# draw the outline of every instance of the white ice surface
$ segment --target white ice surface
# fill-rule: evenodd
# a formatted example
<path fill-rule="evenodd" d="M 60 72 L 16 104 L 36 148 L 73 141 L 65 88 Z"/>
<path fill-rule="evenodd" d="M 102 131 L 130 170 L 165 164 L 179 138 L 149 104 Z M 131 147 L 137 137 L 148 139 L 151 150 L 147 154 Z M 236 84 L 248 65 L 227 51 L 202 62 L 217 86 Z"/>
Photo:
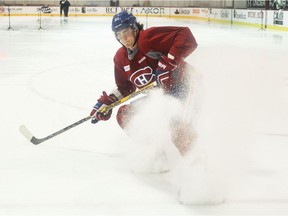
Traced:
<path fill-rule="evenodd" d="M 151 174 L 139 174 L 131 172 L 128 162 L 136 165 L 147 157 L 125 157 L 130 152 L 131 142 L 128 136 L 118 127 L 114 113 L 111 120 L 93 125 L 85 123 L 37 146 L 30 143 L 21 135 L 18 129 L 21 124 L 25 124 L 35 136 L 41 138 L 86 116 L 103 90 L 109 91 L 114 85 L 112 57 L 119 46 L 110 29 L 110 18 L 70 17 L 68 23 L 60 22 L 59 17 L 42 17 L 41 31 L 36 17 L 11 17 L 11 26 L 14 30 L 8 30 L 8 17 L 0 17 L 0 96 L 1 100 L 0 125 L 0 215 L 54 215 L 234 215 L 288 215 L 288 88 L 287 61 L 288 39 L 287 32 L 264 31 L 254 28 L 246 28 L 183 20 L 139 18 L 147 26 L 168 25 L 190 26 L 200 46 L 187 60 L 203 78 L 200 111 L 197 115 L 197 127 L 199 134 L 198 144 L 203 160 L 211 165 L 213 172 L 217 173 L 225 191 L 225 203 L 220 205 L 183 205 L 178 202 L 176 182 L 185 184 L 190 175 L 182 172 L 181 162 L 175 162 L 175 173 Z M 150 126 L 143 120 L 141 127 L 146 133 Z M 165 103 L 157 104 L 157 99 L 154 105 L 161 108 Z"/>

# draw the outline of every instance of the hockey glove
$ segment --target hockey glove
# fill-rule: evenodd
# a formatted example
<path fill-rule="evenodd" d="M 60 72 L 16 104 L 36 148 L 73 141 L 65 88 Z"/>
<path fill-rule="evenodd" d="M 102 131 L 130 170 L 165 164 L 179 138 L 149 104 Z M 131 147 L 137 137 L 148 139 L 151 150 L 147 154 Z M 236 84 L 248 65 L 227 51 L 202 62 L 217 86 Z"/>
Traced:
<path fill-rule="evenodd" d="M 93 109 L 90 114 L 90 115 L 92 118 L 91 123 L 95 124 L 96 123 L 101 120 L 104 121 L 109 120 L 112 114 L 112 109 L 107 112 L 109 113 L 106 113 L 96 112 L 106 106 L 110 105 L 116 101 L 118 100 L 116 96 L 112 94 L 108 96 L 106 92 L 104 91 L 103 90 L 103 95 L 96 101 L 98 101 L 93 108 Z"/>
<path fill-rule="evenodd" d="M 176 63 L 171 59 L 170 59 L 166 56 L 162 55 L 159 61 L 158 62 L 158 66 L 155 72 L 156 80 L 156 81 L 158 85 L 163 87 L 164 90 L 170 90 L 172 85 L 171 74 L 177 67 Z"/>

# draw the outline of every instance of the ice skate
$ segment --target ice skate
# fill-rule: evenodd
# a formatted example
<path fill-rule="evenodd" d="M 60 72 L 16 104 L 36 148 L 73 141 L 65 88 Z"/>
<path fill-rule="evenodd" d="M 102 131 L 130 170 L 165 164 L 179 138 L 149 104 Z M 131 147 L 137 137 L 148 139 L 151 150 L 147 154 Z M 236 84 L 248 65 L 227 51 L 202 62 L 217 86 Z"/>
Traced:
<path fill-rule="evenodd" d="M 140 146 L 141 151 L 138 151 L 134 149 L 134 152 L 131 148 L 133 155 L 128 156 L 130 162 L 130 168 L 131 172 L 139 174 L 160 174 L 169 172 L 169 166 L 168 159 L 164 151 L 154 151 L 144 146 Z"/>

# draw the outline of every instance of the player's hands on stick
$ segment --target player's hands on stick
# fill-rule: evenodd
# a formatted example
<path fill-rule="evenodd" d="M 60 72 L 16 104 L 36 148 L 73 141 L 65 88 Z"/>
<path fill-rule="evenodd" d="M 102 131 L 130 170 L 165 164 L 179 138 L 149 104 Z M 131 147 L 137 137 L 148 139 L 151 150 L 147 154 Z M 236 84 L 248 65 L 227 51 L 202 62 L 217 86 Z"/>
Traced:
<path fill-rule="evenodd" d="M 155 73 L 156 77 L 156 81 L 158 85 L 163 87 L 165 91 L 166 90 L 169 90 L 171 87 L 172 86 L 171 73 L 172 72 L 177 69 L 177 66 L 175 62 L 171 59 L 166 56 L 162 55 L 159 61 L 158 62 L 158 66 Z"/>
<path fill-rule="evenodd" d="M 111 95 L 107 95 L 107 94 L 104 90 L 101 96 L 97 101 L 97 102 L 90 113 L 90 115 L 92 118 L 91 123 L 95 124 L 96 123 L 101 120 L 104 121 L 109 120 L 112 114 L 112 110 L 110 110 L 106 113 L 99 112 L 103 107 L 108 106 L 117 101 L 118 100 L 116 96 L 112 94 Z"/>

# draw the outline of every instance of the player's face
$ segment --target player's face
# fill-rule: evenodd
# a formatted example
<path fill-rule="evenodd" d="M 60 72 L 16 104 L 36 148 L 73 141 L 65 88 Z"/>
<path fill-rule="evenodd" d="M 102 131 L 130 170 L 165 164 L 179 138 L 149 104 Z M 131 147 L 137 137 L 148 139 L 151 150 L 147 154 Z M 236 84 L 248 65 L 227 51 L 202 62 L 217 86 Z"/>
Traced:
<path fill-rule="evenodd" d="M 138 31 L 131 29 L 133 28 L 128 28 L 121 30 L 116 33 L 116 36 L 119 41 L 127 48 L 133 50 L 134 47 L 133 46 L 135 43 L 137 32 Z"/>

